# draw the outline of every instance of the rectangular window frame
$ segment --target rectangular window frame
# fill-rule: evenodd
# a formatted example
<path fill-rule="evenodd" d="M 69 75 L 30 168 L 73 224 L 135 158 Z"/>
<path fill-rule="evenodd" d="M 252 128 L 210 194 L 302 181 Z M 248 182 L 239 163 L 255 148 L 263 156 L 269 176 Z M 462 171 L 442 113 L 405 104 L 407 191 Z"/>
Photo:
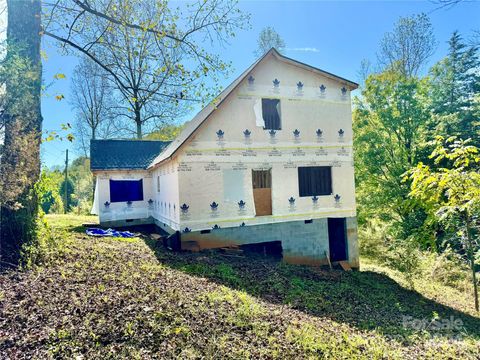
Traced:
<path fill-rule="evenodd" d="M 333 189 L 332 166 L 302 166 L 298 168 L 298 179 L 299 195 L 300 197 L 321 196 L 329 196 L 333 194 Z M 328 179 L 325 183 L 321 182 L 326 180 L 324 179 Z"/>
<path fill-rule="evenodd" d="M 282 130 L 281 103 L 280 99 L 270 98 L 262 98 L 262 117 L 264 121 L 264 125 L 263 130 Z M 266 112 L 275 108 L 276 116 L 273 114 L 266 114 Z"/>

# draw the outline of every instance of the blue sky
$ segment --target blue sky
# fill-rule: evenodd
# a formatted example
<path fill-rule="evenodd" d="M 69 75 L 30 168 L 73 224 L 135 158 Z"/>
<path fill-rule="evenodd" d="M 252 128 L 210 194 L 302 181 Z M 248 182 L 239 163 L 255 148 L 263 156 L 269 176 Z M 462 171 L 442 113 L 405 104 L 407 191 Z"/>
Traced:
<path fill-rule="evenodd" d="M 354 81 L 358 80 L 358 72 L 362 59 L 368 59 L 375 62 L 378 45 L 385 32 L 392 30 L 394 24 L 399 17 L 425 12 L 430 17 L 438 44 L 438 48 L 430 60 L 431 65 L 446 55 L 447 47 L 446 42 L 454 30 L 458 30 L 466 39 L 472 35 L 472 30 L 480 30 L 480 1 L 466 1 L 448 9 L 435 10 L 438 6 L 429 1 L 244 1 L 240 3 L 241 9 L 251 14 L 251 29 L 239 32 L 228 47 L 214 49 L 223 55 L 225 60 L 232 62 L 234 70 L 230 77 L 223 80 L 224 87 L 255 60 L 254 52 L 259 31 L 266 26 L 273 26 L 284 39 L 287 47 L 286 55 Z M 74 115 L 68 102 L 70 95 L 69 79 L 76 64 L 76 57 L 60 55 L 51 44 L 43 44 L 48 58 L 44 63 L 44 81 L 48 86 L 42 104 L 42 111 L 44 119 L 44 130 L 58 130 L 62 123 L 73 122 Z M 65 149 L 69 149 L 71 159 L 76 156 L 76 146 L 66 141 L 55 140 L 42 145 L 42 161 L 45 166 L 64 165 Z M 63 80 L 53 80 L 55 73 L 64 73 L 67 77 Z M 65 99 L 61 101 L 54 100 L 57 94 L 65 95 Z"/>

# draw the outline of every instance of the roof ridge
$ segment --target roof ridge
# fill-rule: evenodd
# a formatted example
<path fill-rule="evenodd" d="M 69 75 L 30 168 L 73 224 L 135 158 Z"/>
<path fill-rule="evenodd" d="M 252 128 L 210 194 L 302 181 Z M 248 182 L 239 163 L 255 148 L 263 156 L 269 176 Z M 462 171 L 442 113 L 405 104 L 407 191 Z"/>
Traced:
<path fill-rule="evenodd" d="M 172 157 L 177 151 L 225 100 L 242 82 L 252 70 L 256 68 L 268 55 L 272 55 L 281 61 L 292 63 L 296 66 L 301 67 L 305 70 L 315 72 L 319 72 L 324 76 L 335 79 L 354 89 L 358 88 L 358 84 L 354 82 L 294 59 L 289 58 L 281 54 L 273 47 L 260 57 L 234 80 L 207 105 L 200 110 L 189 122 L 190 126 L 186 126 L 183 130 L 151 163 L 147 168 L 151 168 L 164 161 Z M 213 101 L 220 100 L 217 102 Z"/>
<path fill-rule="evenodd" d="M 129 141 L 130 142 L 171 142 L 174 140 L 166 140 L 148 139 L 90 139 L 90 141 L 113 141 L 117 142 L 121 141 L 125 142 Z"/>

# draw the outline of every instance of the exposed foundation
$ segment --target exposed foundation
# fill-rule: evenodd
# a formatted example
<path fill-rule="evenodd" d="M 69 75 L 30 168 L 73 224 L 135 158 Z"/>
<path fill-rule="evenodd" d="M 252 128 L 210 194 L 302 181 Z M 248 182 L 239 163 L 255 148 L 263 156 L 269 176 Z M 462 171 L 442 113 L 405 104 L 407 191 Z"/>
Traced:
<path fill-rule="evenodd" d="M 291 264 L 318 266 L 328 265 L 331 252 L 329 241 L 328 218 L 303 221 L 296 221 L 213 229 L 181 233 L 181 250 L 194 251 L 244 245 L 277 242 L 281 242 L 282 256 L 284 261 Z M 346 217 L 345 222 L 345 261 L 353 268 L 359 269 L 359 255 L 357 233 L 357 222 L 355 217 Z M 145 219 L 121 220 L 102 223 L 103 226 L 112 227 L 119 227 L 139 225 L 154 224 L 170 235 L 176 232 L 166 224 L 152 218 Z"/>
<path fill-rule="evenodd" d="M 281 242 L 284 261 L 294 264 L 317 265 L 328 265 L 328 259 L 331 255 L 329 244 L 328 219 L 314 219 L 310 221 L 297 221 L 257 225 L 215 229 L 200 231 L 194 231 L 181 234 L 182 250 L 197 251 L 201 250 L 270 242 Z M 345 259 L 352 268 L 359 268 L 356 218 L 346 218 L 345 225 Z"/>

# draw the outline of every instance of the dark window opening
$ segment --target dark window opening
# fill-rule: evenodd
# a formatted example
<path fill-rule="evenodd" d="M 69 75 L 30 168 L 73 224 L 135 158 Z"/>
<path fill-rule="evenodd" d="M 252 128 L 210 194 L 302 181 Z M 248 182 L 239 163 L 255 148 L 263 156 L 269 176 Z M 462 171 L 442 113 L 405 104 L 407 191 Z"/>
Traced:
<path fill-rule="evenodd" d="M 268 170 L 252 170 L 252 181 L 253 189 L 267 188 L 271 188 L 271 171 L 270 169 Z"/>
<path fill-rule="evenodd" d="M 139 180 L 110 180 L 110 202 L 116 202 L 139 201 L 143 201 L 143 180 L 141 179 Z"/>
<path fill-rule="evenodd" d="M 266 257 L 269 257 L 280 260 L 282 257 L 283 252 L 282 245 L 281 241 L 272 241 L 270 242 L 265 242 L 250 244 L 240 245 L 239 247 L 243 250 L 246 255 L 260 254 Z"/>
<path fill-rule="evenodd" d="M 307 224 L 313 223 L 313 220 L 311 219 L 307 220 L 305 220 L 304 223 Z"/>
<path fill-rule="evenodd" d="M 206 230 L 202 230 L 201 229 L 200 234 L 207 234 L 211 232 L 212 231 L 208 229 Z"/>
<path fill-rule="evenodd" d="M 281 130 L 280 106 L 280 99 L 262 99 L 262 114 L 264 121 L 264 129 L 269 130 Z"/>
<path fill-rule="evenodd" d="M 315 167 L 298 167 L 299 193 L 300 197 L 312 196 L 325 195 L 330 195 L 333 193 L 332 188 L 332 182 L 331 167 L 327 166 L 319 166 Z"/>

